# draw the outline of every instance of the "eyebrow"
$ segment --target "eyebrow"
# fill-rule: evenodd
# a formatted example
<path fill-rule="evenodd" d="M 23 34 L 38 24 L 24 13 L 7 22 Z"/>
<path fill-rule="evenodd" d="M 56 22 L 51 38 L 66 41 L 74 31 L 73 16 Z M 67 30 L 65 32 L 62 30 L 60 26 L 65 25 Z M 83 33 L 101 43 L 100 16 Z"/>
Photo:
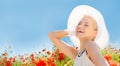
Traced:
<path fill-rule="evenodd" d="M 88 24 L 88 22 L 87 21 L 83 22 Z M 83 21 L 81 21 L 77 24 L 79 24 Z"/>

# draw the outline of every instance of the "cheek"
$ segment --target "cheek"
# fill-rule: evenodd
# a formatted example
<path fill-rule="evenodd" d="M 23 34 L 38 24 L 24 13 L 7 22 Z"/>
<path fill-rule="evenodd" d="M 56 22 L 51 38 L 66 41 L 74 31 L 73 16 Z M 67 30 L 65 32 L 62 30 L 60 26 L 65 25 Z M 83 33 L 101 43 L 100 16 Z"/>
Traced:
<path fill-rule="evenodd" d="M 86 32 L 86 34 L 91 35 L 93 35 L 94 31 L 93 29 L 87 29 Z"/>
<path fill-rule="evenodd" d="M 89 33 L 90 32 L 93 30 L 89 27 L 88 27 L 84 29 L 86 30 L 85 31 Z"/>

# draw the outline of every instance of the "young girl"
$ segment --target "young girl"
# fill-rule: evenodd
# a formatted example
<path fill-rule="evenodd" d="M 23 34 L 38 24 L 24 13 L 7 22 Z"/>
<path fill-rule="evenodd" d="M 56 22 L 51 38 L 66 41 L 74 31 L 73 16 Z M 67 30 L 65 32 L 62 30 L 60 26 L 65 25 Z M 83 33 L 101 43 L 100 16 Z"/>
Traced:
<path fill-rule="evenodd" d="M 68 24 L 69 24 L 68 26 L 68 30 L 60 30 L 52 32 L 49 33 L 49 35 L 50 39 L 57 48 L 61 50 L 61 51 L 72 59 L 76 61 L 74 61 L 74 66 L 109 66 L 103 57 L 100 53 L 100 50 L 104 48 L 105 47 L 107 43 L 109 38 L 108 35 L 104 22 L 104 20 L 101 14 L 95 9 L 91 7 L 86 5 L 81 5 L 83 6 L 79 6 L 74 9 L 69 17 Z M 80 49 L 78 50 L 77 50 L 73 47 L 61 40 L 61 38 L 64 38 L 66 36 L 70 36 L 72 41 L 74 41 L 72 42 L 76 44 L 75 45 Z M 74 42 L 75 40 L 77 43 Z M 78 39 L 75 39 L 76 37 Z M 75 24 L 76 22 L 76 26 Z M 73 38 L 74 36 L 75 38 Z M 104 41 L 105 40 L 107 41 Z"/>

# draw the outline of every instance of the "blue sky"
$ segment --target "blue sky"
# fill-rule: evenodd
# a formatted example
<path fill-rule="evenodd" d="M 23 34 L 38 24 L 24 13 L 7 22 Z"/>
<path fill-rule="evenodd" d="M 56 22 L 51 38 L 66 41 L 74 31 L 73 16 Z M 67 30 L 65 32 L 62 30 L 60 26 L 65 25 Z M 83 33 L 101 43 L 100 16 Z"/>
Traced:
<path fill-rule="evenodd" d="M 48 32 L 61 29 L 66 29 L 67 27 L 67 22 L 69 15 L 74 7 L 75 7 L 79 5 L 89 5 L 99 10 L 103 15 L 105 19 L 108 30 L 110 37 L 110 43 L 116 48 L 120 48 L 120 29 L 119 31 L 120 25 L 120 7 L 119 0 L 80 0 L 41 0 L 1 0 L 0 3 L 0 52 L 2 52 L 6 49 L 7 49 L 9 45 L 11 45 L 13 53 L 16 54 L 33 53 L 31 52 L 41 51 L 41 49 L 46 48 L 49 50 L 52 48 L 52 44 L 48 37 Z M 67 40 L 65 41 L 70 41 L 68 40 Z"/>

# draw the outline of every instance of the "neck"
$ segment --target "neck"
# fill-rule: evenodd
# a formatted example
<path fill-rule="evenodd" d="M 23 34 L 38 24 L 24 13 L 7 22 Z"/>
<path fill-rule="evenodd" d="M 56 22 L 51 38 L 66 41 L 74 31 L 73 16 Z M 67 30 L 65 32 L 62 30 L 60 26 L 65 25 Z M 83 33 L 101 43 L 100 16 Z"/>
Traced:
<path fill-rule="evenodd" d="M 81 50 L 85 49 L 85 45 L 86 45 L 89 40 L 90 42 L 90 40 L 83 38 L 85 39 L 81 38 L 79 39 L 80 41 L 80 50 Z"/>

